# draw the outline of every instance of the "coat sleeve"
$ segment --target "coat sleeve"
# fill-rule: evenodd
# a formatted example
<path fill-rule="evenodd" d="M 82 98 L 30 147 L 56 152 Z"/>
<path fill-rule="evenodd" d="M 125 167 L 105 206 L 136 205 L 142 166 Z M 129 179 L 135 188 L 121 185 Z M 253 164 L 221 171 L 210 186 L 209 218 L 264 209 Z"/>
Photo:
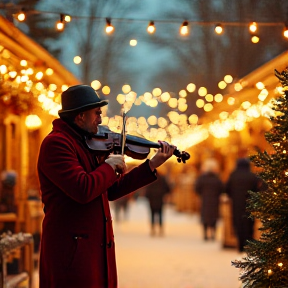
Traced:
<path fill-rule="evenodd" d="M 41 183 L 41 189 L 42 193 L 53 189 L 52 184 L 74 200 L 80 203 L 88 203 L 106 191 L 117 179 L 113 169 L 109 164 L 105 163 L 102 164 L 93 171 L 88 173 L 83 167 L 78 158 L 79 156 L 72 142 L 67 138 L 59 136 L 60 137 L 46 137 L 41 145 L 38 162 L 38 173 L 42 180 Z"/>

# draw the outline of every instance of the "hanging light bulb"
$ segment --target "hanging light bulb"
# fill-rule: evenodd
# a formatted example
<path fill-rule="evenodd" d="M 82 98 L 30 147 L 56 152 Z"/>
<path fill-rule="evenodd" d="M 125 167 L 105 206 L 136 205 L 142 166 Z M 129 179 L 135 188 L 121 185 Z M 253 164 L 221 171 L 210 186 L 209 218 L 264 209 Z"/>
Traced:
<path fill-rule="evenodd" d="M 65 22 L 71 22 L 71 20 L 72 20 L 70 15 L 65 15 L 64 18 Z"/>
<path fill-rule="evenodd" d="M 188 21 L 184 21 L 182 24 L 182 26 L 180 28 L 180 34 L 183 35 L 187 35 L 189 33 L 188 26 Z"/>
<path fill-rule="evenodd" d="M 256 35 L 252 35 L 251 40 L 252 43 L 257 44 L 260 40 L 260 38 Z"/>
<path fill-rule="evenodd" d="M 109 34 L 113 33 L 114 29 L 114 27 L 111 23 L 111 19 L 110 18 L 106 18 L 106 29 L 105 29 L 107 34 Z"/>
<path fill-rule="evenodd" d="M 60 14 L 60 20 L 56 22 L 56 29 L 59 31 L 63 31 L 64 29 L 64 15 L 62 14 Z"/>
<path fill-rule="evenodd" d="M 19 12 L 16 16 L 18 21 L 23 22 L 26 18 L 26 14 L 24 13 L 24 9 L 22 9 L 21 12 Z"/>
<path fill-rule="evenodd" d="M 286 38 L 288 38 L 288 25 L 285 25 L 284 31 L 283 32 L 283 36 Z"/>
<path fill-rule="evenodd" d="M 256 22 L 252 22 L 249 26 L 249 30 L 253 33 L 257 31 L 257 23 Z"/>
<path fill-rule="evenodd" d="M 215 27 L 215 29 L 214 29 L 217 34 L 222 34 L 223 30 L 223 28 L 221 24 L 217 24 Z"/>
<path fill-rule="evenodd" d="M 147 32 L 151 34 L 155 33 L 156 29 L 154 23 L 154 21 L 150 21 L 150 22 L 147 28 Z"/>

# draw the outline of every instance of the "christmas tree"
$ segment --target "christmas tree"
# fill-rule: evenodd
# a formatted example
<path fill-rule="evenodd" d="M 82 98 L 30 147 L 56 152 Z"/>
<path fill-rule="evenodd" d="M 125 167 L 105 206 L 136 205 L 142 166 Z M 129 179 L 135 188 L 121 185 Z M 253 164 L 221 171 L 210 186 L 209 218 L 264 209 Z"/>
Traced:
<path fill-rule="evenodd" d="M 283 92 L 278 98 L 273 101 L 273 108 L 274 112 L 270 119 L 274 127 L 264 135 L 271 148 L 272 153 L 258 151 L 255 155 L 250 156 L 251 161 L 260 169 L 259 175 L 265 183 L 265 190 L 260 192 L 255 192 L 249 191 L 250 197 L 247 204 L 247 208 L 251 216 L 260 220 L 262 224 L 260 229 L 261 235 L 259 240 L 248 241 L 245 250 L 248 255 L 240 260 L 231 261 L 233 265 L 241 270 L 239 278 L 242 282 L 244 288 L 280 288 L 288 287 L 288 67 L 281 74 L 275 69 L 275 74 L 281 82 L 283 88 Z"/>

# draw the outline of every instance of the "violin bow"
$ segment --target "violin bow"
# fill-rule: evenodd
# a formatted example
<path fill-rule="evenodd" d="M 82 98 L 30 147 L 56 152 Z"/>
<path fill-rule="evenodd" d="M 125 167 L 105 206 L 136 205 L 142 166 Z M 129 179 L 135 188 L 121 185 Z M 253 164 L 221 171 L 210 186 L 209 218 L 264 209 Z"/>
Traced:
<path fill-rule="evenodd" d="M 121 155 L 124 155 L 124 151 L 126 142 L 126 130 L 127 112 L 125 113 L 124 109 L 123 108 L 122 119 L 123 123 L 122 127 L 121 138 Z"/>

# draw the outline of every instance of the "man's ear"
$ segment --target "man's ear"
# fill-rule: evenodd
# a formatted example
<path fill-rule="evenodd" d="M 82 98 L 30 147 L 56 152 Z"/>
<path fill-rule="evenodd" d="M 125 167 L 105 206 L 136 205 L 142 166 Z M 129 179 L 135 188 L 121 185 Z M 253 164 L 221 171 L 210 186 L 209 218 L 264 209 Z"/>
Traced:
<path fill-rule="evenodd" d="M 75 118 L 75 122 L 78 123 L 82 123 L 83 122 L 84 114 L 82 111 L 81 113 L 77 114 L 77 116 Z"/>

